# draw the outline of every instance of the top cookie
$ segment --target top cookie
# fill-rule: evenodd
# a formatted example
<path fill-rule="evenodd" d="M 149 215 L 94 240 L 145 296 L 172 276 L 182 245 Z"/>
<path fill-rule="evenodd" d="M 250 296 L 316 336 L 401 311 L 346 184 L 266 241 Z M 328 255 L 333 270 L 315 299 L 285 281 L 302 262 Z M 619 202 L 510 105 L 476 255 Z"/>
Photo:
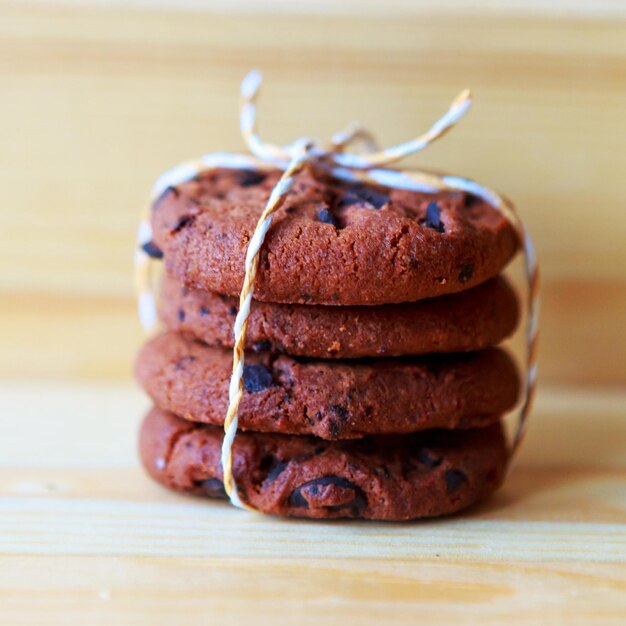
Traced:
<path fill-rule="evenodd" d="M 420 193 L 326 180 L 301 172 L 283 207 L 275 213 L 260 256 L 260 269 L 255 286 L 254 298 L 271 302 L 346 305 L 400 303 L 457 292 L 478 284 L 499 273 L 519 248 L 516 231 L 499 211 L 477 197 L 461 192 Z M 260 173 L 240 170 L 214 169 L 195 179 L 168 189 L 153 205 L 154 254 L 164 253 L 167 269 L 186 285 L 238 296 L 243 282 L 246 249 L 258 219 L 281 172 Z"/>

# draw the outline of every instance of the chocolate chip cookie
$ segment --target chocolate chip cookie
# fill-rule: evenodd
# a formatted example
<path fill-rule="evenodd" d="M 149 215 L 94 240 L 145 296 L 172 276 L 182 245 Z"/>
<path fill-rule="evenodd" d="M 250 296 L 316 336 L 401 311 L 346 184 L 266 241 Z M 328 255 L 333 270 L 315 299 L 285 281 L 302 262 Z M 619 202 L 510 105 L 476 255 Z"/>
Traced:
<path fill-rule="evenodd" d="M 384 520 L 405 520 L 453 513 L 491 494 L 502 483 L 507 463 L 507 448 L 500 423 L 480 429 L 449 431 L 434 430 L 409 435 L 368 437 L 357 441 L 327 442 L 315 438 L 247 432 L 238 434 L 234 446 L 234 474 L 241 498 L 259 511 L 276 515 L 327 519 L 332 518 L 358 518 Z M 140 436 L 140 453 L 144 465 L 152 477 L 165 486 L 181 491 L 209 497 L 225 497 L 220 452 L 223 433 L 220 428 L 185 421 L 159 409 L 153 409 L 144 420 Z"/>
<path fill-rule="evenodd" d="M 260 256 L 259 272 L 255 288 L 255 299 L 272 302 L 336 305 L 384 304 L 406 302 L 457 292 L 473 287 L 498 274 L 518 250 L 519 242 L 515 229 L 498 210 L 476 196 L 461 192 L 422 193 L 365 185 L 349 184 L 302 172 L 282 208 L 275 213 Z M 234 296 L 239 294 L 243 280 L 245 255 L 252 232 L 281 172 L 260 173 L 238 170 L 218 169 L 166 190 L 154 204 L 152 218 L 154 241 L 149 244 L 154 256 L 164 255 L 167 269 L 187 286 Z"/>
<path fill-rule="evenodd" d="M 520 389 L 516 366 L 506 352 L 499 348 L 473 353 L 343 361 L 323 361 L 264 353 L 248 353 L 244 370 L 244 393 L 239 412 L 239 427 L 245 430 L 294 434 L 310 434 L 329 440 L 355 438 L 370 434 L 405 433 L 431 428 L 472 428 L 492 423 L 515 404 Z M 232 365 L 231 352 L 186 339 L 174 333 L 165 333 L 150 340 L 140 351 L 136 365 L 136 377 L 158 407 L 190 420 L 218 425 L 223 423 L 227 407 L 228 387 Z"/>
<path fill-rule="evenodd" d="M 516 294 L 504 278 L 496 277 L 478 286 L 454 295 L 395 305 L 334 307 L 319 305 L 277 304 L 265 302 L 253 302 L 246 337 L 246 349 L 329 359 L 473 351 L 496 345 L 514 332 L 520 316 Z M 163 283 L 160 313 L 165 326 L 169 329 L 203 341 L 212 346 L 233 347 L 233 324 L 238 308 L 238 298 L 181 286 L 174 278 L 166 276 Z"/>

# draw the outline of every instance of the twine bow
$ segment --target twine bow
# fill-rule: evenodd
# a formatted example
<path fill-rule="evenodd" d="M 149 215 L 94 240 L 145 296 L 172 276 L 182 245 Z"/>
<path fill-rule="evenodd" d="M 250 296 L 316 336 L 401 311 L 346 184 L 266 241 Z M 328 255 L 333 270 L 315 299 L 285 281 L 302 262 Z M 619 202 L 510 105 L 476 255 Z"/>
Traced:
<path fill-rule="evenodd" d="M 325 172 L 334 178 L 349 182 L 366 183 L 425 193 L 434 193 L 445 190 L 467 192 L 479 197 L 501 212 L 515 228 L 523 246 L 527 287 L 526 368 L 524 391 L 512 445 L 512 455 L 516 452 L 522 440 L 536 385 L 537 373 L 536 360 L 539 302 L 539 272 L 533 244 L 528 233 L 510 201 L 489 188 L 469 179 L 449 175 L 418 171 L 390 170 L 387 166 L 427 147 L 450 130 L 469 111 L 473 97 L 469 90 L 462 91 L 451 104 L 447 112 L 434 123 L 428 131 L 412 140 L 381 151 L 369 131 L 357 123 L 352 123 L 332 136 L 327 145 L 310 138 L 301 138 L 284 147 L 264 142 L 257 131 L 256 102 L 261 84 L 261 73 L 252 70 L 242 81 L 240 94 L 240 130 L 246 145 L 254 157 L 224 153 L 213 153 L 180 165 L 161 175 L 153 187 L 150 201 L 144 209 L 137 237 L 135 260 L 139 315 L 142 325 L 150 332 L 157 327 L 157 318 L 151 271 L 152 261 L 148 248 L 151 244 L 150 206 L 167 188 L 191 179 L 211 169 L 226 168 L 266 171 L 278 168 L 284 172 L 274 188 L 251 236 L 246 255 L 244 280 L 240 296 L 239 309 L 234 325 L 233 369 L 229 387 L 229 403 L 224 423 L 224 435 L 221 453 L 224 488 L 232 503 L 241 508 L 252 509 L 239 496 L 233 472 L 232 449 L 238 426 L 238 412 L 243 393 L 244 346 L 259 261 L 259 254 L 274 214 L 283 204 L 298 174 L 306 167 Z M 363 143 L 364 153 L 349 153 L 344 150 L 357 142 Z"/>

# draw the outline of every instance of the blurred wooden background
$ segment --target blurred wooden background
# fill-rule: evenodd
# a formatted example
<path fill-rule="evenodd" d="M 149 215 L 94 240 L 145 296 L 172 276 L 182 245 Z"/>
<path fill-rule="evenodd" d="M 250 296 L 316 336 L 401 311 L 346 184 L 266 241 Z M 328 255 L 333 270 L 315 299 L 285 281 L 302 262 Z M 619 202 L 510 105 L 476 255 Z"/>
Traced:
<path fill-rule="evenodd" d="M 79 0 L 0 1 L 0 491 L 0 624 L 170 624 L 174 623 L 363 624 L 432 622 L 438 624 L 623 624 L 626 613 L 626 330 L 626 4 L 621 0 L 316 0 Z M 142 337 L 135 315 L 131 274 L 133 240 L 139 210 L 156 175 L 182 160 L 214 150 L 242 151 L 237 115 L 238 83 L 252 66 L 265 71 L 260 119 L 264 136 L 283 142 L 303 134 L 326 136 L 353 118 L 366 123 L 386 146 L 406 139 L 426 128 L 465 85 L 476 91 L 474 111 L 448 137 L 410 162 L 470 176 L 501 190 L 514 199 L 534 234 L 544 274 L 540 391 L 528 439 L 504 488 L 489 502 L 452 519 L 414 524 L 309 524 L 258 516 L 177 496 L 151 483 L 137 465 L 136 431 L 146 400 L 130 379 L 131 362 Z"/>
<path fill-rule="evenodd" d="M 155 176 L 181 160 L 213 150 L 242 151 L 237 118 L 238 83 L 251 66 L 264 70 L 265 83 L 260 115 L 263 134 L 279 142 L 306 133 L 324 137 L 353 118 L 368 124 L 385 145 L 401 141 L 428 127 L 460 89 L 469 85 L 476 93 L 475 109 L 451 135 L 410 162 L 471 176 L 502 190 L 516 201 L 535 237 L 544 273 L 541 367 L 543 383 L 622 384 L 626 381 L 626 60 L 626 36 L 619 2 L 569 3 L 573 10 L 554 16 L 533 12 L 536 2 L 523 14 L 509 12 L 469 11 L 467 2 L 445 2 L 434 12 L 426 4 L 395 1 L 383 3 L 323 3 L 333 15 L 237 12 L 238 2 L 229 14 L 194 10 L 202 2 L 184 2 L 186 10 L 175 11 L 172 3 L 132 3 L 133 9 L 105 3 L 0 2 L 0 142 L 1 160 L 0 297 L 0 377 L 128 378 L 133 353 L 141 337 L 134 315 L 131 276 L 131 253 L 137 213 Z M 567 2 L 548 5 L 557 13 Z M 442 9 L 461 6 L 462 13 Z"/>

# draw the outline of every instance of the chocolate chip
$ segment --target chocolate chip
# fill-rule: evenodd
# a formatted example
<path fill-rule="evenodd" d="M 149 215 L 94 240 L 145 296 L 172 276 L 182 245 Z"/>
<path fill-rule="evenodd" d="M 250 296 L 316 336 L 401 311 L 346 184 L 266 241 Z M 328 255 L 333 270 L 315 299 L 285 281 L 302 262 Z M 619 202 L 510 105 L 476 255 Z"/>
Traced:
<path fill-rule="evenodd" d="M 332 405 L 328 408 L 334 413 L 341 419 L 344 420 L 348 417 L 348 411 L 346 407 L 342 405 Z"/>
<path fill-rule="evenodd" d="M 272 482 L 277 479 L 280 474 L 284 471 L 288 464 L 288 462 L 279 463 L 274 465 L 268 472 L 264 481 L 265 482 Z"/>
<path fill-rule="evenodd" d="M 230 306 L 229 309 L 229 314 L 232 316 L 236 316 L 237 314 L 237 308 L 234 306 Z"/>
<path fill-rule="evenodd" d="M 341 427 L 338 421 L 334 419 L 330 418 L 328 421 L 328 435 L 329 439 L 337 439 L 341 432 Z"/>
<path fill-rule="evenodd" d="M 274 385 L 274 381 L 271 371 L 265 366 L 261 364 L 253 364 L 249 365 L 245 365 L 243 375 L 245 392 L 253 393 L 258 392 L 268 388 Z"/>
<path fill-rule="evenodd" d="M 208 316 L 210 314 L 210 310 L 207 308 L 203 306 L 201 306 L 199 310 L 199 315 L 202 317 Z"/>
<path fill-rule="evenodd" d="M 327 208 L 322 208 L 318 210 L 317 216 L 319 221 L 331 225 L 336 226 L 335 220 L 332 214 Z"/>
<path fill-rule="evenodd" d="M 473 276 L 474 268 L 473 270 L 473 265 L 469 263 L 464 263 L 461 267 L 458 277 L 458 280 L 462 283 L 468 282 Z"/>
<path fill-rule="evenodd" d="M 481 200 L 482 199 L 477 196 L 472 194 L 466 194 L 464 198 L 464 205 L 466 208 L 470 208 L 474 206 L 480 202 Z"/>
<path fill-rule="evenodd" d="M 259 172 L 251 170 L 242 170 L 237 173 L 237 180 L 240 186 L 244 187 L 248 187 L 257 185 L 262 183 L 266 178 L 266 174 Z"/>
<path fill-rule="evenodd" d="M 275 466 L 278 462 L 275 456 L 271 453 L 263 456 L 259 463 L 259 470 L 263 473 L 269 472 L 271 468 Z"/>
<path fill-rule="evenodd" d="M 142 245 L 142 249 L 146 254 L 152 258 L 157 259 L 163 259 L 163 252 L 152 240 Z"/>
<path fill-rule="evenodd" d="M 323 507 L 329 510 L 337 510 L 348 508 L 356 515 L 365 506 L 367 501 L 363 490 L 357 485 L 342 477 L 330 475 L 311 480 L 297 487 L 290 495 L 288 499 L 289 506 L 296 508 L 309 508 L 311 502 L 316 508 Z M 330 503 L 324 504 L 324 498 L 332 498 Z M 326 490 L 325 487 L 335 487 L 335 489 Z"/>
<path fill-rule="evenodd" d="M 416 456 L 418 461 L 429 468 L 434 468 L 440 465 L 443 460 L 428 450 L 424 448 L 420 448 L 417 452 Z"/>
<path fill-rule="evenodd" d="M 272 344 L 271 342 L 267 340 L 263 340 L 263 341 L 256 342 L 252 345 L 252 349 L 257 352 L 270 351 L 272 348 Z"/>
<path fill-rule="evenodd" d="M 178 309 L 177 314 L 178 319 L 180 322 L 184 322 L 185 320 L 185 311 L 182 309 Z"/>
<path fill-rule="evenodd" d="M 453 493 L 456 491 L 468 480 L 466 475 L 461 471 L 456 469 L 452 469 L 445 472 L 445 478 L 446 486 L 448 493 Z"/>
<path fill-rule="evenodd" d="M 196 481 L 194 486 L 201 490 L 204 494 L 210 497 L 223 498 L 227 497 L 222 481 L 216 478 L 213 478 L 202 481 Z"/>
<path fill-rule="evenodd" d="M 372 206 L 376 209 L 382 208 L 389 200 L 389 195 L 384 191 L 368 186 L 358 185 L 350 185 L 343 196 L 339 196 L 337 202 L 339 208 L 346 208 L 353 205 L 359 205 L 368 204 Z"/>
<path fill-rule="evenodd" d="M 181 217 L 180 217 L 173 229 L 170 230 L 171 234 L 179 233 L 182 229 L 191 224 L 196 220 L 195 216 L 186 215 Z"/>
<path fill-rule="evenodd" d="M 440 233 L 444 233 L 445 229 L 440 217 L 440 208 L 437 202 L 430 202 L 427 207 L 426 211 L 426 215 L 425 226 L 433 229 Z"/>

